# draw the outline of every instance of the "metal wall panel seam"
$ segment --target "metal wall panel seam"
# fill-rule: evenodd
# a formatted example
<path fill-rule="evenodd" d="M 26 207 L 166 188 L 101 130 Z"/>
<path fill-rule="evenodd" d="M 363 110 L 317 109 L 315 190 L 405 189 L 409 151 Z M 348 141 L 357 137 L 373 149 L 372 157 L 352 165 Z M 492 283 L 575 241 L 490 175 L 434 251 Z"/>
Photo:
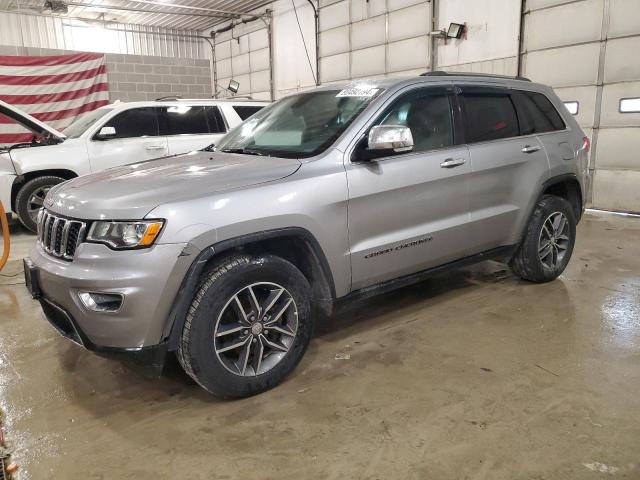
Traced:
<path fill-rule="evenodd" d="M 597 83 L 593 130 L 591 142 L 592 146 L 589 161 L 589 168 L 591 183 L 589 186 L 587 201 L 593 203 L 593 188 L 594 176 L 597 154 L 598 133 L 600 126 L 602 107 L 603 85 L 605 64 L 607 36 L 610 19 L 610 0 L 604 0 L 601 34 L 601 40 L 599 56 Z"/>

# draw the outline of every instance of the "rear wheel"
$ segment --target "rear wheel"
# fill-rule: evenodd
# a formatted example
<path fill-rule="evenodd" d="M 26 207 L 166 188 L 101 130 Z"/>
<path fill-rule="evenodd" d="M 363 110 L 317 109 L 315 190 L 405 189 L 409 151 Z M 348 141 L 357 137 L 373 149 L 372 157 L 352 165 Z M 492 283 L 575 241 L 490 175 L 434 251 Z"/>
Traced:
<path fill-rule="evenodd" d="M 65 181 L 65 179 L 57 176 L 41 176 L 28 181 L 19 189 L 15 202 L 17 215 L 22 224 L 28 229 L 35 232 L 37 227 L 36 224 L 38 212 L 43 206 L 46 195 L 53 186 Z"/>
<path fill-rule="evenodd" d="M 178 350 L 178 358 L 185 371 L 206 390 L 220 397 L 233 398 L 254 395 L 277 385 L 296 367 L 308 346 L 313 328 L 310 306 L 311 289 L 306 278 L 293 264 L 277 256 L 266 255 L 258 257 L 242 256 L 230 258 L 210 271 L 205 277 L 189 309 Z"/>
<path fill-rule="evenodd" d="M 526 233 L 518 250 L 510 261 L 510 266 L 514 273 L 526 280 L 539 283 L 550 281 L 558 277 L 565 269 L 571 257 L 575 241 L 576 223 L 574 211 L 570 204 L 563 198 L 552 195 L 545 195 L 538 202 L 527 227 Z"/>

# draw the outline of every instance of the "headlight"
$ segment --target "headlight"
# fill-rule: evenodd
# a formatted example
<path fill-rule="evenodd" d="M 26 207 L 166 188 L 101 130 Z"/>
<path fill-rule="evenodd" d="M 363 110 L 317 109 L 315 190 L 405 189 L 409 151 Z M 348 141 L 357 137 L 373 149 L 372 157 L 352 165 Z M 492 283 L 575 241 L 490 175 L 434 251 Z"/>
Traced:
<path fill-rule="evenodd" d="M 164 222 L 160 220 L 151 220 L 149 221 L 123 222 L 105 221 L 97 221 L 92 224 L 87 237 L 87 242 L 102 243 L 116 249 L 121 249 L 144 248 L 152 245 L 160 232 Z"/>

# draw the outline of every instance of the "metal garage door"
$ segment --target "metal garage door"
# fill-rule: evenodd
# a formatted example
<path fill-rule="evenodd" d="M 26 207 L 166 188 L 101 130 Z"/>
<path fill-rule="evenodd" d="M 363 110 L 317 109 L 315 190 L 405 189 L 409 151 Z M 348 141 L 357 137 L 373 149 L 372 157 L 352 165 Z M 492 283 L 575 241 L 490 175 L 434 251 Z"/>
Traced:
<path fill-rule="evenodd" d="M 535 80 L 550 84 L 564 101 L 578 103 L 576 119 L 592 139 L 591 169 L 593 176 L 591 201 L 596 208 L 640 212 L 640 158 L 637 154 L 640 143 L 640 113 L 621 113 L 620 99 L 640 97 L 640 63 L 635 60 L 640 47 L 640 0 L 528 0 L 525 24 L 523 74 Z"/>
<path fill-rule="evenodd" d="M 371 78 L 386 76 L 419 74 L 429 69 L 430 61 L 430 49 L 431 7 L 429 2 L 417 0 L 350 0 L 332 1 L 320 1 L 320 83 L 328 83 L 366 77 Z"/>
<path fill-rule="evenodd" d="M 271 100 L 270 58 L 269 45 L 269 30 L 257 21 L 243 30 L 242 26 L 215 36 L 216 73 L 218 86 L 215 90 L 224 96 L 224 90 L 232 78 L 240 83 L 239 95 L 251 95 L 254 99 Z"/>

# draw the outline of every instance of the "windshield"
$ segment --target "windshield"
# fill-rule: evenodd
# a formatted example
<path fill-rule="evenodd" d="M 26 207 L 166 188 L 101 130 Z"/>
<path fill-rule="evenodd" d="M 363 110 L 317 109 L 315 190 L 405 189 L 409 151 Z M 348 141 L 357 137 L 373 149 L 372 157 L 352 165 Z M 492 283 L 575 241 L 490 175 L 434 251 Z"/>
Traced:
<path fill-rule="evenodd" d="M 109 108 L 100 108 L 89 112 L 88 112 L 83 115 L 66 128 L 65 128 L 63 132 L 67 138 L 78 138 L 89 128 L 93 125 L 101 118 L 113 110 Z"/>
<path fill-rule="evenodd" d="M 358 96 L 347 96 L 353 93 L 346 90 L 325 90 L 299 94 L 287 97 L 258 112 L 245 122 L 225 136 L 216 147 L 217 151 L 297 158 L 317 155 L 330 146 L 380 91 L 374 88 L 371 93 Z"/>

